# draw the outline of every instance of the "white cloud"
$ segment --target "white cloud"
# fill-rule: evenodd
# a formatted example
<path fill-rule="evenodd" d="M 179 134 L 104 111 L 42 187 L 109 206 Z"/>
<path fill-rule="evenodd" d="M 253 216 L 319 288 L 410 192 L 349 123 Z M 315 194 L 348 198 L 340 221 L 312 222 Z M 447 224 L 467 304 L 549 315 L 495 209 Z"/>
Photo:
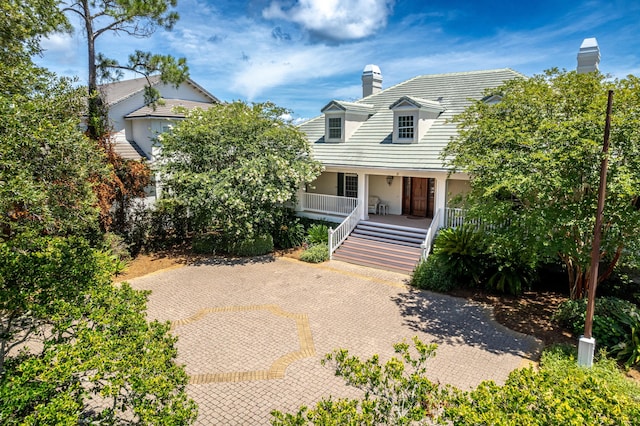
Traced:
<path fill-rule="evenodd" d="M 187 58 L 193 78 L 201 84 L 207 85 L 216 95 L 232 93 L 232 97 L 239 97 L 250 101 L 262 100 L 264 94 L 271 92 L 270 98 L 275 97 L 285 88 L 352 72 L 354 68 L 361 69 L 367 62 L 365 55 L 374 49 L 367 40 L 339 45 L 307 44 L 297 35 L 289 38 L 275 37 L 272 23 L 252 19 L 246 15 L 228 16 L 214 9 L 200 8 L 198 0 L 186 0 L 190 7 L 181 10 L 181 19 L 173 32 L 161 34 L 168 39 L 175 54 Z"/>
<path fill-rule="evenodd" d="M 287 49 L 281 49 L 276 52 L 269 50 L 255 50 L 250 54 L 251 60 L 245 63 L 243 67 L 237 70 L 233 79 L 232 88 L 252 99 L 268 89 L 282 85 L 331 76 L 345 72 L 349 64 L 342 59 L 352 54 L 351 58 L 358 53 L 344 51 L 340 53 L 326 46 L 308 46 L 304 49 L 293 48 Z"/>
<path fill-rule="evenodd" d="M 56 62 L 60 67 L 74 67 L 80 64 L 84 69 L 86 66 L 86 43 L 83 34 L 79 32 L 73 33 L 54 33 L 41 40 L 41 46 L 45 54 Z"/>
<path fill-rule="evenodd" d="M 293 22 L 300 25 L 316 37 L 333 41 L 341 41 L 358 40 L 373 34 L 385 27 L 387 22 L 387 18 L 392 11 L 394 0 L 300 0 L 296 5 L 287 8 L 278 1 L 272 1 L 270 5 L 263 10 L 262 16 L 266 19 L 279 19 Z"/>

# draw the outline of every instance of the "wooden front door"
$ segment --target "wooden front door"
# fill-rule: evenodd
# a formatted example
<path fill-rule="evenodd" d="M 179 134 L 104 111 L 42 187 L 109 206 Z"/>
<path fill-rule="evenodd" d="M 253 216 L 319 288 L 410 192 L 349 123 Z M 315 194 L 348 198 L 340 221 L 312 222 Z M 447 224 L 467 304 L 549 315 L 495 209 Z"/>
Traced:
<path fill-rule="evenodd" d="M 411 205 L 411 215 L 419 217 L 426 217 L 427 213 L 427 178 L 412 178 Z"/>
<path fill-rule="evenodd" d="M 435 196 L 435 179 L 429 178 L 404 177 L 403 182 L 403 194 L 402 213 L 419 217 L 433 217 Z"/>

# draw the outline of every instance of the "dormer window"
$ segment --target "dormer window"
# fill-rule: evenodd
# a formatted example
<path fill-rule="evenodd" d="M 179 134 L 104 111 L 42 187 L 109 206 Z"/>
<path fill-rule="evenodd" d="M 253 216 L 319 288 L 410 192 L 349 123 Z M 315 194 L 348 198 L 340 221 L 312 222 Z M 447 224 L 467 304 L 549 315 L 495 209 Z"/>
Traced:
<path fill-rule="evenodd" d="M 414 136 L 414 119 L 413 115 L 398 115 L 398 139 L 409 139 L 413 140 Z"/>
<path fill-rule="evenodd" d="M 342 118 L 336 117 L 338 118 L 327 118 L 328 124 L 328 129 L 329 139 L 342 139 Z"/>
<path fill-rule="evenodd" d="M 340 101 L 333 100 L 321 110 L 325 116 L 325 142 L 336 143 L 346 142 L 359 127 L 364 122 L 374 113 L 372 105 Z"/>
<path fill-rule="evenodd" d="M 440 102 L 441 99 L 434 101 L 407 96 L 403 96 L 389 107 L 393 111 L 394 117 L 394 126 L 392 136 L 393 143 L 417 143 L 426 133 L 429 128 L 433 123 L 445 109 Z"/>

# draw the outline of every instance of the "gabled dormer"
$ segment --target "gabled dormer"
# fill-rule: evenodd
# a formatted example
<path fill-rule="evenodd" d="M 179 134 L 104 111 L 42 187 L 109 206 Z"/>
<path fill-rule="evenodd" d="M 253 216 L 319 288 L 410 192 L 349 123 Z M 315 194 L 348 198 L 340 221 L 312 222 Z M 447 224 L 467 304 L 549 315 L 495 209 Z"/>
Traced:
<path fill-rule="evenodd" d="M 346 142 L 361 124 L 374 114 L 374 105 L 339 101 L 333 100 L 321 110 L 325 117 L 325 142 L 336 143 Z"/>
<path fill-rule="evenodd" d="M 393 143 L 416 143 L 422 138 L 433 123 L 445 109 L 443 105 L 438 101 L 434 101 L 408 96 L 403 96 L 395 102 L 389 108 L 394 112 L 394 117 L 393 134 L 392 139 Z"/>

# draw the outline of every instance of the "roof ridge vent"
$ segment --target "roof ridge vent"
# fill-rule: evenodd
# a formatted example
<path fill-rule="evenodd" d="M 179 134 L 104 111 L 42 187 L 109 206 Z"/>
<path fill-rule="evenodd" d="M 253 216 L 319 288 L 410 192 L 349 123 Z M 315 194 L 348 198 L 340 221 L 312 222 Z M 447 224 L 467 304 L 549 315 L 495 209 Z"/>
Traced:
<path fill-rule="evenodd" d="M 592 38 L 587 38 L 583 40 L 577 58 L 577 73 L 586 73 L 598 71 L 600 59 L 600 52 L 596 37 Z"/>

